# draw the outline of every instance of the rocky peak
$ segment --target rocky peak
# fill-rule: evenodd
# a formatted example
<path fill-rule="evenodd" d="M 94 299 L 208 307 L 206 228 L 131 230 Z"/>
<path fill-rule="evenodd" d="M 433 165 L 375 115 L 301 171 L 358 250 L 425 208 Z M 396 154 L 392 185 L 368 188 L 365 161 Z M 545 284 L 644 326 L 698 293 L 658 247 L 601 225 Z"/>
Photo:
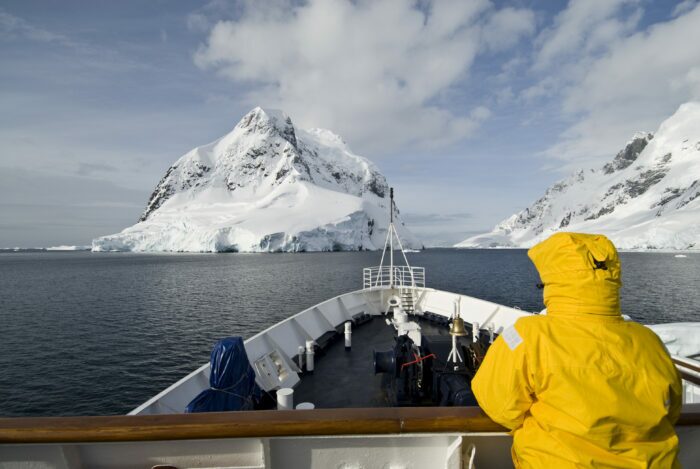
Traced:
<path fill-rule="evenodd" d="M 611 163 L 607 163 L 603 168 L 604 174 L 611 174 L 616 171 L 624 169 L 628 167 L 636 160 L 639 155 L 646 147 L 653 137 L 652 133 L 640 133 L 636 134 L 632 140 L 628 142 L 624 149 L 617 154 Z"/>
<path fill-rule="evenodd" d="M 259 107 L 255 107 L 244 116 L 237 125 L 236 128 L 246 133 L 256 133 L 268 135 L 278 135 L 288 141 L 295 147 L 297 147 L 297 142 L 295 130 L 291 119 L 283 111 L 271 109 L 266 110 Z"/>

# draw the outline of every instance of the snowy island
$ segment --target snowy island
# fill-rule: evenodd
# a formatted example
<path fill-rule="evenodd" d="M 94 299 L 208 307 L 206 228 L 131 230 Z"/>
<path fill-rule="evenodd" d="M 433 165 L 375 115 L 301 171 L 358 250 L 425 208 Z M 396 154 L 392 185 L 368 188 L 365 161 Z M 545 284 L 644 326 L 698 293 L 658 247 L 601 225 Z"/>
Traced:
<path fill-rule="evenodd" d="M 700 250 L 700 102 L 691 102 L 680 106 L 676 113 L 661 124 L 656 133 L 638 133 L 612 161 L 597 169 L 581 170 L 548 188 L 544 195 L 529 207 L 500 222 L 491 232 L 471 237 L 454 246 L 467 248 L 530 247 L 558 230 L 606 234 L 619 249 L 642 250 L 666 249 L 671 250 Z"/>
<path fill-rule="evenodd" d="M 303 130 L 295 128 L 290 118 L 280 111 L 264 110 L 258 107 L 246 114 L 230 133 L 211 143 L 194 149 L 184 155 L 169 168 L 154 190 L 138 223 L 116 234 L 100 237 L 92 241 L 92 251 L 255 252 L 289 252 L 355 250 L 373 250 L 382 248 L 388 227 L 389 188 L 385 178 L 372 162 L 351 152 L 343 140 L 332 132 L 320 129 Z M 395 223 L 405 247 L 419 249 L 423 245 L 404 225 L 396 208 Z"/>

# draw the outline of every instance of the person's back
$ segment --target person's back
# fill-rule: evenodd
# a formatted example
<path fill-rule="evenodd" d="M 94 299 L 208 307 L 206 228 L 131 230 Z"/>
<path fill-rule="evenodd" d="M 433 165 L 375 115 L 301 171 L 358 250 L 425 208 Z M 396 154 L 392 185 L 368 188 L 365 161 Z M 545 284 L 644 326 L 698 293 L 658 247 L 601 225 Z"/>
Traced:
<path fill-rule="evenodd" d="M 619 309 L 619 260 L 612 244 L 602 236 L 559 233 L 532 249 L 529 254 L 539 271 L 545 286 L 546 316 L 536 316 L 520 319 L 493 344 L 472 383 L 472 388 L 480 405 L 491 418 L 514 431 L 513 460 L 518 467 L 564 467 L 667 468 L 677 466 L 678 440 L 673 427 L 680 411 L 681 387 L 677 372 L 659 338 L 649 329 L 639 324 L 622 320 Z"/>

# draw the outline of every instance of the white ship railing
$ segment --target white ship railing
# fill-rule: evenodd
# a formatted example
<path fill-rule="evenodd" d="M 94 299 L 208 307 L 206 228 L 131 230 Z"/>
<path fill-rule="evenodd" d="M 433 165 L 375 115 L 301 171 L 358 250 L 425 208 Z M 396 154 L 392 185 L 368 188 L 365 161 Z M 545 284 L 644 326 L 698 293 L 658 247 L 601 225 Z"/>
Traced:
<path fill-rule="evenodd" d="M 408 287 L 425 287 L 425 268 L 421 267 L 399 266 L 381 266 L 377 267 L 369 267 L 363 269 L 363 289 L 367 289 L 391 287 L 403 288 Z"/>

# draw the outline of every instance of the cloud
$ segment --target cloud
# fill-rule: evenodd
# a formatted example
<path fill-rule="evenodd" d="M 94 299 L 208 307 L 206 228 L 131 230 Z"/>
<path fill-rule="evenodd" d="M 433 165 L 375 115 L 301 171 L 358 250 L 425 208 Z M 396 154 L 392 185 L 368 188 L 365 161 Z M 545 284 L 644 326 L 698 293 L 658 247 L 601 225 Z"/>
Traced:
<path fill-rule="evenodd" d="M 8 39 L 28 39 L 34 41 L 48 43 L 57 43 L 68 46 L 72 46 L 75 44 L 65 36 L 43 29 L 34 25 L 19 17 L 15 16 L 0 9 L 0 36 Z"/>
<path fill-rule="evenodd" d="M 467 237 L 469 231 L 466 227 L 475 222 L 474 218 L 474 214 L 466 212 L 437 214 L 439 213 L 423 213 L 410 212 L 406 213 L 402 213 L 402 218 L 408 228 L 428 247 L 440 247 L 451 246 L 461 241 Z M 489 230 L 483 229 L 477 232 L 482 233 Z"/>
<path fill-rule="evenodd" d="M 450 144 L 471 135 L 490 114 L 479 107 L 482 103 L 473 103 L 465 108 L 454 109 L 446 95 L 451 87 L 466 80 L 471 67 L 478 54 L 509 47 L 534 30 L 534 15 L 529 11 L 510 8 L 498 10 L 487 0 L 467 2 L 454 0 L 419 4 L 423 8 L 415 8 L 408 2 L 387 1 L 312 0 L 303 6 L 279 1 L 273 9 L 267 2 L 249 2 L 236 19 L 219 21 L 212 27 L 207 41 L 194 56 L 196 64 L 205 69 L 214 69 L 223 76 L 249 88 L 244 100 L 249 104 L 283 108 L 301 127 L 322 126 L 337 130 L 361 152 L 384 153 L 407 147 L 430 147 Z M 190 21 L 199 28 L 203 23 L 203 17 Z"/>
<path fill-rule="evenodd" d="M 462 213 L 449 213 L 445 214 L 429 213 L 404 213 L 402 216 L 405 222 L 410 225 L 432 225 L 440 223 L 447 223 L 457 221 L 461 221 L 468 218 L 472 218 L 473 214 L 466 212 Z"/>
<path fill-rule="evenodd" d="M 186 21 L 187 28 L 192 31 L 197 32 L 207 32 L 212 26 L 209 22 L 207 16 L 199 12 L 193 12 L 187 16 Z"/>
<path fill-rule="evenodd" d="M 83 176 L 88 176 L 96 173 L 105 172 L 115 172 L 119 170 L 115 166 L 107 164 L 95 163 L 90 163 L 80 162 L 76 171 L 75 170 L 75 174 Z"/>
<path fill-rule="evenodd" d="M 0 230 L 0 248 L 19 246 L 28 247 L 62 244 L 77 245 L 89 244 L 92 238 L 116 232 L 135 222 L 143 208 L 147 192 L 128 189 L 106 180 L 83 177 L 65 176 L 36 170 L 28 171 L 19 167 L 1 166 L 0 171 L 0 219 L 3 225 Z"/>
<path fill-rule="evenodd" d="M 684 0 L 676 5 L 672 11 L 671 16 L 674 17 L 680 16 L 688 12 L 693 9 L 698 5 L 697 0 Z"/>
<path fill-rule="evenodd" d="M 526 9 L 519 9 L 511 7 L 506 7 L 491 15 L 483 29 L 483 38 L 485 43 L 491 50 L 498 51 L 507 49 L 515 45 L 520 38 L 531 36 L 535 31 L 535 15 L 533 11 Z"/>
<path fill-rule="evenodd" d="M 689 44 L 700 44 L 700 7 L 696 6 L 693 10 L 671 20 L 653 25 L 647 29 L 613 42 L 605 53 L 593 59 L 564 92 L 562 108 L 566 114 L 575 118 L 574 122 L 564 133 L 558 142 L 547 150 L 548 155 L 578 162 L 591 161 L 600 162 L 611 157 L 635 131 L 652 131 L 682 103 L 700 98 L 700 49 Z"/>
<path fill-rule="evenodd" d="M 186 24 L 188 29 L 193 32 L 200 33 L 208 33 L 215 24 L 219 21 L 227 20 L 239 17 L 246 11 L 254 7 L 258 9 L 264 8 L 270 11 L 283 10 L 288 9 L 291 5 L 289 1 L 285 0 L 268 0 L 264 2 L 258 2 L 258 0 L 240 0 L 232 2 L 228 0 L 210 0 L 186 16 Z"/>
<path fill-rule="evenodd" d="M 640 10 L 635 8 L 621 18 L 616 17 L 626 8 L 637 5 L 640 0 L 571 0 L 565 9 L 555 17 L 553 26 L 542 31 L 537 39 L 541 45 L 535 57 L 534 68 L 540 70 L 552 65 L 559 66 L 562 61 L 578 59 L 582 56 L 581 52 L 592 52 L 634 29 L 640 18 Z"/>
<path fill-rule="evenodd" d="M 143 71 L 154 68 L 152 64 L 135 61 L 132 56 L 133 51 L 122 52 L 113 47 L 104 47 L 93 41 L 75 39 L 66 35 L 54 32 L 11 14 L 0 8 L 0 42 L 10 44 L 9 50 L 18 51 L 20 47 L 28 45 L 38 45 L 37 50 L 45 51 L 52 50 L 51 58 L 47 61 L 45 54 L 40 61 L 34 54 L 17 54 L 13 57 L 5 60 L 3 65 L 6 69 L 14 71 L 25 69 L 30 63 L 34 66 L 45 67 L 52 62 L 61 62 L 66 66 L 73 66 L 80 69 L 75 71 L 71 77 L 72 82 L 83 79 L 85 74 L 85 69 L 100 70 L 115 73 L 120 73 L 134 69 Z M 167 40 L 167 34 L 161 29 L 161 40 Z"/>

